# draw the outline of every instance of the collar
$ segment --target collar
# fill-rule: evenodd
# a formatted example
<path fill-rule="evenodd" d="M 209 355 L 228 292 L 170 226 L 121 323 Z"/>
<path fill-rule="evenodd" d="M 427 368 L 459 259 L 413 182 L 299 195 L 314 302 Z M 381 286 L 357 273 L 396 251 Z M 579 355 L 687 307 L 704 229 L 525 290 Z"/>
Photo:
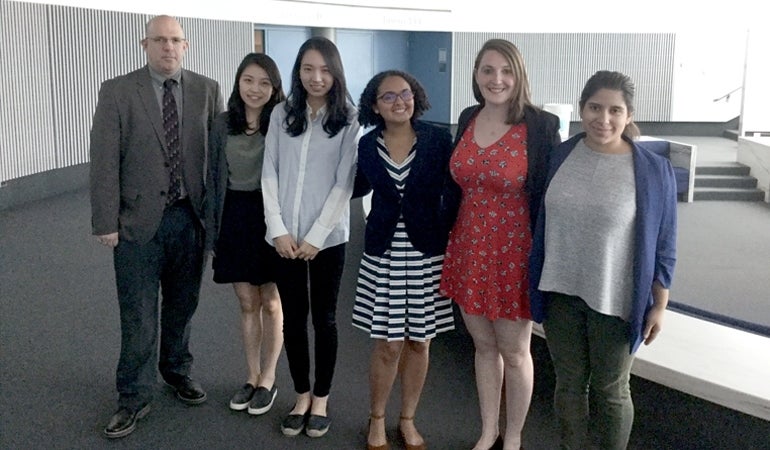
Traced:
<path fill-rule="evenodd" d="M 327 108 L 327 104 L 324 104 L 316 113 L 315 119 L 318 119 L 322 117 L 326 114 Z M 306 101 L 306 113 L 309 120 L 311 120 L 312 114 L 313 111 L 311 106 Z"/>
<path fill-rule="evenodd" d="M 165 76 L 152 69 L 149 65 L 147 65 L 150 75 L 151 79 L 156 83 L 162 86 L 166 79 L 174 79 L 177 83 L 177 84 L 181 86 L 182 69 L 179 70 L 175 73 L 168 77 Z"/>

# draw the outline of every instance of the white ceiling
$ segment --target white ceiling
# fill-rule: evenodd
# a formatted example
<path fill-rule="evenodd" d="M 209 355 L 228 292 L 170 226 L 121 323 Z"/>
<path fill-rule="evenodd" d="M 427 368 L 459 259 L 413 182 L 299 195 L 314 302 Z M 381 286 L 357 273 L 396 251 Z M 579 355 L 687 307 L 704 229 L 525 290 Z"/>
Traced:
<path fill-rule="evenodd" d="M 490 0 L 221 0 L 212 1 L 168 0 L 162 1 L 136 0 L 125 2 L 97 0 L 27 0 L 27 2 L 62 5 L 148 14 L 168 14 L 178 16 L 243 21 L 261 24 L 373 29 L 429 31 L 547 32 L 666 32 L 693 31 L 720 32 L 758 27 L 768 11 L 768 2 L 737 0 L 726 2 L 710 2 L 683 0 L 639 0 L 635 1 L 557 0 L 540 1 Z"/>

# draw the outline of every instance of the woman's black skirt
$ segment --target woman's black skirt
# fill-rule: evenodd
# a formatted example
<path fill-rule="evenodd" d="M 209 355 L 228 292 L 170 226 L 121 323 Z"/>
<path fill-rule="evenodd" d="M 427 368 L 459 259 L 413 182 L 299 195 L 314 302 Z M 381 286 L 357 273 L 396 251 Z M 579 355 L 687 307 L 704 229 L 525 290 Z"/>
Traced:
<path fill-rule="evenodd" d="M 274 272 L 278 255 L 274 248 L 265 241 L 266 228 L 262 195 L 261 191 L 241 191 L 227 190 L 225 198 L 224 207 L 219 236 L 215 245 L 215 256 L 212 263 L 214 274 L 213 280 L 217 283 L 247 282 L 257 285 L 276 281 Z"/>

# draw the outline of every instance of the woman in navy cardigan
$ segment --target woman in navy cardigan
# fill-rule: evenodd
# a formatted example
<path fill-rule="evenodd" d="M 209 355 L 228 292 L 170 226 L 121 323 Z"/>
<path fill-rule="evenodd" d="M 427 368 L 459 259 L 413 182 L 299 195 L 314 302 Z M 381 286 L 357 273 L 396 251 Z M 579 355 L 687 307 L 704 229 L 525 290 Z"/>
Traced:
<path fill-rule="evenodd" d="M 386 71 L 375 76 L 367 85 L 361 97 L 359 119 L 362 126 L 376 126 L 359 141 L 357 191 L 373 189 L 371 213 L 367 217 L 364 252 L 360 267 L 352 325 L 365 331 L 375 340 L 370 365 L 370 423 L 367 441 L 367 449 L 388 449 L 384 422 L 386 405 L 397 374 L 401 373 L 401 409 L 399 430 L 408 450 L 425 449 L 425 442 L 415 426 L 414 417 L 427 373 L 430 340 L 437 334 L 455 328 L 450 300 L 439 295 L 438 287 L 449 228 L 444 211 L 451 210 L 444 205 L 444 190 L 448 183 L 448 163 L 452 150 L 450 132 L 416 120 L 430 106 L 423 88 L 411 75 L 400 71 Z"/>
<path fill-rule="evenodd" d="M 544 200 L 537 219 L 530 264 L 530 298 L 533 320 L 543 323 L 556 375 L 555 408 L 559 422 L 562 448 L 576 449 L 589 448 L 589 436 L 598 436 L 601 449 L 626 449 L 634 414 L 629 384 L 633 354 L 642 342 L 651 343 L 660 331 L 668 299 L 675 261 L 676 213 L 676 183 L 670 161 L 635 144 L 632 138 L 639 135 L 633 120 L 634 87 L 629 77 L 617 72 L 600 71 L 590 78 L 582 92 L 579 104 L 584 131 L 558 147 L 552 156 Z M 595 404 L 596 420 L 589 420 L 589 397 Z"/>

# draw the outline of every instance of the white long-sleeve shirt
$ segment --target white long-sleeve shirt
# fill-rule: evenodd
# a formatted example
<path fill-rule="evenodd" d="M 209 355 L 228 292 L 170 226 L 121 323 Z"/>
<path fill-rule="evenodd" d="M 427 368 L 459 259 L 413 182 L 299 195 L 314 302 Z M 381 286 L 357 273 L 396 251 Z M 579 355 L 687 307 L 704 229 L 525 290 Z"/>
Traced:
<path fill-rule="evenodd" d="M 348 241 L 350 229 L 349 219 L 350 211 L 349 207 L 355 178 L 358 141 L 362 135 L 357 119 L 357 111 L 352 104 L 348 104 L 350 123 L 332 138 L 322 128 L 327 109 L 323 108 L 316 113 L 316 118 L 311 121 L 311 108 L 307 109 L 308 126 L 303 134 L 293 137 L 287 133 L 284 126 L 286 114 L 284 103 L 279 103 L 273 110 L 265 143 L 265 151 L 261 184 L 263 193 L 267 228 L 266 240 L 273 246 L 273 238 L 288 234 L 299 244 L 306 242 L 322 250 Z"/>

